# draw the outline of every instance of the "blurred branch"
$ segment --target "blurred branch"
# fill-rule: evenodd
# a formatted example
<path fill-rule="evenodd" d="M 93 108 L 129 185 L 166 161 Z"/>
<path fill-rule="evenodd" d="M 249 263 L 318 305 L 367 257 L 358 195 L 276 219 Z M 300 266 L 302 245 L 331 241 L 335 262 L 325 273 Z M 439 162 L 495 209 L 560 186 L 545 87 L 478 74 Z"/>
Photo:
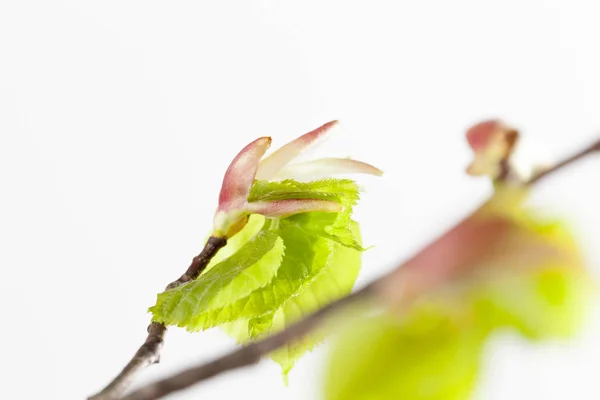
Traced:
<path fill-rule="evenodd" d="M 164 341 L 164 337 L 167 329 L 165 325 L 157 322 L 152 322 L 147 329 L 148 334 L 146 340 L 140 347 L 132 358 L 124 368 L 106 387 L 96 394 L 90 397 L 89 400 L 110 400 L 119 398 L 130 385 L 135 376 L 142 370 L 148 366 L 159 362 L 160 354 Z M 192 262 L 186 271 L 176 280 L 167 285 L 166 290 L 174 288 L 182 284 L 196 279 L 209 263 L 214 256 L 227 242 L 226 238 L 222 237 L 210 237 L 201 253 L 197 256 L 193 258 Z"/>
<path fill-rule="evenodd" d="M 441 245 L 444 240 L 464 222 L 462 222 L 427 246 L 413 257 L 386 275 L 372 282 L 358 291 L 346 297 L 332 303 L 286 329 L 276 334 L 261 340 L 256 341 L 211 362 L 187 369 L 168 377 L 149 384 L 120 399 L 123 400 L 149 400 L 158 399 L 225 372 L 254 364 L 259 361 L 261 357 L 303 336 L 311 331 L 328 317 L 342 308 L 369 297 L 403 296 L 403 287 L 396 284 L 401 281 L 408 265 L 415 266 L 428 257 L 436 246 Z M 600 140 L 592 145 L 580 151 L 560 162 L 553 167 L 539 173 L 530 179 L 526 184 L 533 185 L 543 178 L 571 164 L 587 155 L 600 150 Z"/>
<path fill-rule="evenodd" d="M 553 173 L 566 167 L 590 154 L 596 152 L 600 152 L 600 140 L 587 147 L 556 164 L 552 167 L 537 173 L 526 183 L 531 185 L 537 182 L 543 178 Z"/>

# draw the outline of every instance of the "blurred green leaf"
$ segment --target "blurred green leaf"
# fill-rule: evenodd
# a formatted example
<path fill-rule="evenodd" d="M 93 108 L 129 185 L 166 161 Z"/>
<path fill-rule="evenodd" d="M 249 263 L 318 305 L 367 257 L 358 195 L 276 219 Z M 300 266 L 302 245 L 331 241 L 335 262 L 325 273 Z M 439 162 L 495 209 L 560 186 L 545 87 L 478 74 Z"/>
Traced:
<path fill-rule="evenodd" d="M 394 316 L 386 315 L 363 320 L 345 331 L 334 345 L 329 368 L 325 378 L 325 391 L 327 400 L 387 400 L 391 399 L 434 400 L 465 399 L 473 388 L 475 382 L 483 340 L 483 334 L 473 329 L 465 330 L 463 326 L 438 310 L 414 309 L 405 319 L 399 319 Z"/>
<path fill-rule="evenodd" d="M 403 310 L 362 321 L 342 334 L 334 348 L 326 380 L 326 396 L 328 400 L 359 400 L 396 399 L 427 400 L 468 399 L 474 384 L 483 345 L 487 337 L 497 329 L 513 328 L 529 339 L 565 337 L 573 333 L 585 308 L 589 285 L 576 244 L 562 223 L 543 221 L 519 206 L 519 202 L 512 194 L 502 193 L 469 218 L 476 218 L 483 233 L 498 228 L 495 240 L 476 253 L 477 258 L 467 257 L 468 265 L 456 265 L 456 272 L 447 273 L 445 282 L 422 286 L 424 291 L 409 304 L 389 304 L 390 309 Z M 467 251 L 471 243 L 456 242 L 453 252 Z M 429 282 L 427 277 L 419 278 L 413 270 L 411 275 L 415 282 Z M 428 254 L 434 254 L 437 247 L 431 247 Z M 422 273 L 429 273 L 430 269 L 424 268 Z M 431 257 L 436 261 L 444 257 Z M 446 246 L 439 251 L 448 251 Z"/>

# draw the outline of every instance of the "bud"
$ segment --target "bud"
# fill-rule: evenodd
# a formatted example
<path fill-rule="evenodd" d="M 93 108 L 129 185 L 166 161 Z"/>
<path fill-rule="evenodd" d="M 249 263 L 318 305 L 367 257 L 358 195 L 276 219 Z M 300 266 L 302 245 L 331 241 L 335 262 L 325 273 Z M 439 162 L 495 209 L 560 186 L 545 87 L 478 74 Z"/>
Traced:
<path fill-rule="evenodd" d="M 477 176 L 486 175 L 494 179 L 499 177 L 506 172 L 507 163 L 511 155 L 518 136 L 518 131 L 506 125 L 502 121 L 496 120 L 490 120 L 479 123 L 468 129 L 466 135 L 467 141 L 474 153 L 475 157 L 473 161 L 467 168 L 468 175 Z"/>
<path fill-rule="evenodd" d="M 314 180 L 315 176 L 330 177 L 334 174 L 345 173 L 365 173 L 380 176 L 382 171 L 368 164 L 350 159 L 328 158 L 297 164 L 288 165 L 292 160 L 324 138 L 339 121 L 331 121 L 318 128 L 301 136 L 278 149 L 266 158 L 262 159 L 271 143 L 271 137 L 260 137 L 243 148 L 233 160 L 225 173 L 219 198 L 219 203 L 214 218 L 214 227 L 213 236 L 229 238 L 241 230 L 246 224 L 250 214 L 258 214 L 273 218 L 281 218 L 300 213 L 311 212 L 340 212 L 344 209 L 341 204 L 333 201 L 306 198 L 268 201 L 269 202 L 248 202 L 248 198 L 255 179 L 268 180 L 276 178 L 281 179 L 289 178 L 288 174 L 299 180 L 304 176 L 311 176 Z"/>

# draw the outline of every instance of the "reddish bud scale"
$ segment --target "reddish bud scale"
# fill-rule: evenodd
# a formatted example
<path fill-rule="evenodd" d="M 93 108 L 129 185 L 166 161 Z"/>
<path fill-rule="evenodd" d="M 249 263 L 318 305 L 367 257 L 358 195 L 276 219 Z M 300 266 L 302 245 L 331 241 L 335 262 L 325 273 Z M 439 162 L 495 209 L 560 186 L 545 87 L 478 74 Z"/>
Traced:
<path fill-rule="evenodd" d="M 501 175 L 505 169 L 506 162 L 512 153 L 516 141 L 518 137 L 518 132 L 498 120 L 488 120 L 475 125 L 467 130 L 466 137 L 468 143 L 475 155 L 475 159 L 467 169 L 467 173 L 471 175 L 488 175 L 494 179 Z"/>
<path fill-rule="evenodd" d="M 479 151 L 485 148 L 489 144 L 493 137 L 497 132 L 502 130 L 503 124 L 498 120 L 488 120 L 475 125 L 468 129 L 466 135 L 467 140 L 471 148 L 475 151 Z"/>
<path fill-rule="evenodd" d="M 265 152 L 270 147 L 271 141 L 271 137 L 262 137 L 252 142 L 242 149 L 230 164 L 225 174 L 219 198 L 219 210 L 224 210 L 243 207 L 249 194 L 257 170 L 261 159 Z"/>

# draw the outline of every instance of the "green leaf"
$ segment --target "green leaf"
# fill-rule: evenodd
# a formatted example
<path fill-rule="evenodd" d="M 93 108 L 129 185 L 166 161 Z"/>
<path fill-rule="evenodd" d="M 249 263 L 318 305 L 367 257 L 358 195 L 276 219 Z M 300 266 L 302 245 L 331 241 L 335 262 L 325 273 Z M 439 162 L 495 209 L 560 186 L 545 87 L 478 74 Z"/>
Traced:
<path fill-rule="evenodd" d="M 361 319 L 358 323 L 344 331 L 334 345 L 326 378 L 325 392 L 327 400 L 380 400 L 392 398 L 398 400 L 468 400 L 475 383 L 485 340 L 498 328 L 513 327 L 530 339 L 562 337 L 573 333 L 574 322 L 581 313 L 585 282 L 581 273 L 573 269 L 563 268 L 548 268 L 520 276 L 479 282 L 466 289 L 466 293 L 442 293 L 422 300 L 411 308 L 404 317 L 389 315 Z"/>
<path fill-rule="evenodd" d="M 514 223 L 508 235 L 496 250 L 489 251 L 487 257 L 482 260 L 470 282 L 464 286 L 464 302 L 473 305 L 478 323 L 490 330 L 501 327 L 512 327 L 528 338 L 539 339 L 550 337 L 566 337 L 574 332 L 583 314 L 588 292 L 586 281 L 586 275 L 578 249 L 572 237 L 564 225 L 555 221 L 548 222 L 538 218 L 526 210 L 513 209 L 510 216 Z"/>
<path fill-rule="evenodd" d="M 474 306 L 477 320 L 481 326 L 490 330 L 503 327 L 512 327 L 528 338 L 537 340 L 546 338 L 567 337 L 573 334 L 578 326 L 585 308 L 587 290 L 584 275 L 579 271 L 566 268 L 547 268 L 520 276 L 493 280 L 480 284 L 471 296 Z"/>
<path fill-rule="evenodd" d="M 229 257 L 223 260 L 201 275 L 196 280 L 159 294 L 156 305 L 148 310 L 153 313 L 153 320 L 170 325 L 184 326 L 189 330 L 198 330 L 203 328 L 206 315 L 215 309 L 219 309 L 236 300 L 242 298 L 269 283 L 279 267 L 284 251 L 283 241 L 275 231 L 269 229 L 268 223 L 260 231 Z"/>
<path fill-rule="evenodd" d="M 467 399 L 476 379 L 483 334 L 474 329 L 466 330 L 454 320 L 435 309 L 431 310 L 425 309 L 415 309 L 405 318 L 401 319 L 391 315 L 366 318 L 347 329 L 334 344 L 329 368 L 325 380 L 326 399 L 331 400 L 450 400 Z"/>
<path fill-rule="evenodd" d="M 295 226 L 287 226 L 281 223 L 278 232 L 286 249 L 285 253 L 282 258 L 277 273 L 269 283 L 263 287 L 259 288 L 248 295 L 214 310 L 206 315 L 202 329 L 241 319 L 247 320 L 268 314 L 272 314 L 284 305 L 287 300 L 300 294 L 322 271 L 327 265 L 331 251 L 331 242 L 316 235 L 308 235 Z"/>
<path fill-rule="evenodd" d="M 309 182 L 300 182 L 292 180 L 285 180 L 276 182 L 256 180 L 252 188 L 248 200 L 249 202 L 294 199 L 313 199 L 337 201 L 343 204 L 345 203 L 353 205 L 358 199 L 358 192 L 356 183 L 352 180 L 346 179 L 326 179 Z"/>
<path fill-rule="evenodd" d="M 334 201 L 338 202 L 344 206 L 344 210 L 339 213 L 311 213 L 299 214 L 285 219 L 290 223 L 294 223 L 312 233 L 316 233 L 346 246 L 355 248 L 360 251 L 364 250 L 355 240 L 349 227 L 354 206 L 359 198 L 358 187 L 354 181 L 346 179 L 327 179 L 309 182 L 299 182 L 292 180 L 285 180 L 280 182 L 256 181 L 249 196 L 249 201 L 261 201 L 280 200 L 305 198 Z"/>
<path fill-rule="evenodd" d="M 585 307 L 589 287 L 577 247 L 563 225 L 540 220 L 530 213 L 507 202 L 502 202 L 477 215 L 483 223 L 487 217 L 493 222 L 503 218 L 501 235 L 476 258 L 467 259 L 470 264 L 438 286 L 432 286 L 412 303 L 399 306 L 403 314 L 364 318 L 354 327 L 343 334 L 334 348 L 326 382 L 327 399 L 362 400 L 392 399 L 404 400 L 456 400 L 469 398 L 477 372 L 482 345 L 490 334 L 498 329 L 512 328 L 531 339 L 565 337 L 573 333 Z M 454 251 L 462 251 L 459 244 Z"/>
<path fill-rule="evenodd" d="M 358 250 L 362 250 L 358 224 L 351 220 L 352 207 L 358 199 L 357 185 L 351 180 L 327 180 L 304 183 L 289 180 L 281 182 L 256 181 L 250 196 L 249 201 L 264 201 L 294 198 L 312 198 L 338 201 L 346 207 L 342 213 L 307 213 L 295 215 L 279 221 L 279 232 L 287 249 L 277 275 L 270 284 L 226 307 L 213 313 L 213 323 L 224 323 L 242 319 L 224 326 L 225 330 L 242 344 L 277 332 L 334 300 L 350 293 L 360 269 L 361 254 Z M 316 333 L 287 345 L 270 355 L 281 366 L 284 378 L 300 356 L 317 345 L 322 339 L 322 334 Z"/>

